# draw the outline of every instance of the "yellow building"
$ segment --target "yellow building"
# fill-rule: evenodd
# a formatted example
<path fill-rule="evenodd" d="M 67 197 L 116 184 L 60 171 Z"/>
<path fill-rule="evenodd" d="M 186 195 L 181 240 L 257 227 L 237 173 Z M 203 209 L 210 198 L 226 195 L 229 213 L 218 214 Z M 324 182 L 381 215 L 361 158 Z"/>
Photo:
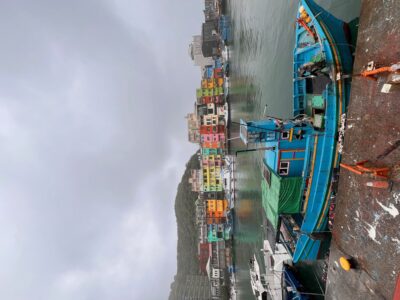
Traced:
<path fill-rule="evenodd" d="M 223 164 L 222 155 L 203 155 L 202 158 L 203 185 L 203 191 L 206 192 L 219 191 L 223 191 L 222 165 Z"/>

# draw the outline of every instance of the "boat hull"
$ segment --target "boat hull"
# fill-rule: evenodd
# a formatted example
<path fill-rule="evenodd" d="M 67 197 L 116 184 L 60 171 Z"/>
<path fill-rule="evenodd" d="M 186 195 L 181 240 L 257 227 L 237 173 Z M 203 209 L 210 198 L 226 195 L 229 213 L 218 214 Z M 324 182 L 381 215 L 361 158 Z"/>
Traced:
<path fill-rule="evenodd" d="M 316 235 L 315 233 L 325 232 L 327 228 L 327 219 L 332 189 L 331 183 L 334 176 L 334 171 L 339 168 L 340 158 L 340 150 L 342 146 L 338 141 L 339 131 L 344 120 L 349 98 L 350 82 L 342 76 L 351 72 L 353 60 L 346 38 L 345 23 L 337 19 L 310 0 L 304 0 L 299 3 L 312 19 L 311 23 L 317 37 L 317 42 L 305 46 L 301 43 L 304 39 L 304 29 L 299 25 L 296 31 L 296 47 L 294 51 L 294 114 L 305 113 L 306 107 L 305 99 L 307 98 L 307 80 L 296 81 L 297 71 L 300 65 L 312 59 L 321 52 L 330 70 L 329 74 L 330 80 L 322 94 L 325 104 L 323 129 L 320 128 L 308 137 L 306 152 L 308 156 L 305 163 L 303 184 L 305 192 L 305 199 L 303 205 L 303 221 L 293 257 L 295 263 L 300 261 L 315 260 L 319 257 L 319 251 L 324 235 Z"/>

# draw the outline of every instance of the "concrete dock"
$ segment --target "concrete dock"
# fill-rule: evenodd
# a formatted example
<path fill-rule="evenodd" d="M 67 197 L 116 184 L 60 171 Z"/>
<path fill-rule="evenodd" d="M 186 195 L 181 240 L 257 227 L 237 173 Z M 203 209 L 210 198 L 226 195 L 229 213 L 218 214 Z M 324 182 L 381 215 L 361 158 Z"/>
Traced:
<path fill-rule="evenodd" d="M 364 184 L 373 180 L 341 168 L 335 214 L 326 290 L 326 299 L 364 299 L 394 299 L 395 286 L 400 274 L 400 147 L 400 85 L 392 85 L 388 93 L 381 92 L 387 80 L 387 74 L 383 74 L 376 81 L 361 77 L 353 77 L 350 105 L 348 111 L 342 162 L 351 165 L 364 160 L 369 160 L 376 166 L 386 166 L 391 168 L 392 189 L 381 189 L 369 187 Z M 381 66 L 387 66 L 400 61 L 400 0 L 363 0 L 361 12 L 355 62 L 353 74 L 359 74 L 369 61 L 374 61 Z M 340 256 L 352 257 L 357 268 L 345 272 L 339 265 Z"/>

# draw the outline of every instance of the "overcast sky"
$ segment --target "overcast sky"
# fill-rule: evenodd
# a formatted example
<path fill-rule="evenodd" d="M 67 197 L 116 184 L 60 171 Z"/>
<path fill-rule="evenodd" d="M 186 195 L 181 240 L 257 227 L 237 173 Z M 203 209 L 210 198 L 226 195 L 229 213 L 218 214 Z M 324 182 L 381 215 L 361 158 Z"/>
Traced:
<path fill-rule="evenodd" d="M 185 115 L 192 110 L 195 99 L 195 89 L 200 83 L 200 72 L 188 57 L 188 47 L 192 35 L 201 32 L 203 1 L 165 0 L 150 1 L 140 0 L 2 0 L 0 4 L 0 134 L 1 142 L 0 153 L 0 299 L 10 300 L 119 299 L 166 299 L 176 270 L 176 221 L 173 207 L 177 185 L 183 173 L 185 163 L 197 148 L 188 142 Z"/>

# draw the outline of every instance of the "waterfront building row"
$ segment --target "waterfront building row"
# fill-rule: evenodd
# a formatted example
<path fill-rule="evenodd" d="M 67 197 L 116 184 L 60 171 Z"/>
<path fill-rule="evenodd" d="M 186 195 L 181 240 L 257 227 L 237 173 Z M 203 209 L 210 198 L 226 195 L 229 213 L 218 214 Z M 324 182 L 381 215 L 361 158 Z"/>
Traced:
<path fill-rule="evenodd" d="M 226 275 L 228 268 L 232 262 L 228 245 L 231 236 L 232 220 L 230 209 L 230 203 L 227 199 L 224 189 L 226 185 L 224 178 L 226 163 L 226 133 L 227 111 L 225 92 L 225 76 L 226 66 L 221 56 L 221 48 L 224 42 L 221 38 L 224 34 L 221 24 L 226 25 L 222 20 L 221 9 L 221 0 L 205 0 L 205 7 L 204 12 L 205 20 L 202 26 L 202 32 L 200 36 L 194 36 L 193 41 L 189 48 L 189 53 L 196 66 L 200 66 L 202 76 L 199 87 L 195 94 L 194 111 L 187 115 L 188 129 L 188 140 L 199 145 L 198 157 L 200 168 L 195 170 L 191 170 L 190 183 L 193 191 L 198 193 L 198 198 L 195 203 L 195 220 L 197 229 L 199 272 L 208 276 L 210 288 L 210 299 L 225 299 L 227 294 L 227 285 L 229 281 Z"/>

